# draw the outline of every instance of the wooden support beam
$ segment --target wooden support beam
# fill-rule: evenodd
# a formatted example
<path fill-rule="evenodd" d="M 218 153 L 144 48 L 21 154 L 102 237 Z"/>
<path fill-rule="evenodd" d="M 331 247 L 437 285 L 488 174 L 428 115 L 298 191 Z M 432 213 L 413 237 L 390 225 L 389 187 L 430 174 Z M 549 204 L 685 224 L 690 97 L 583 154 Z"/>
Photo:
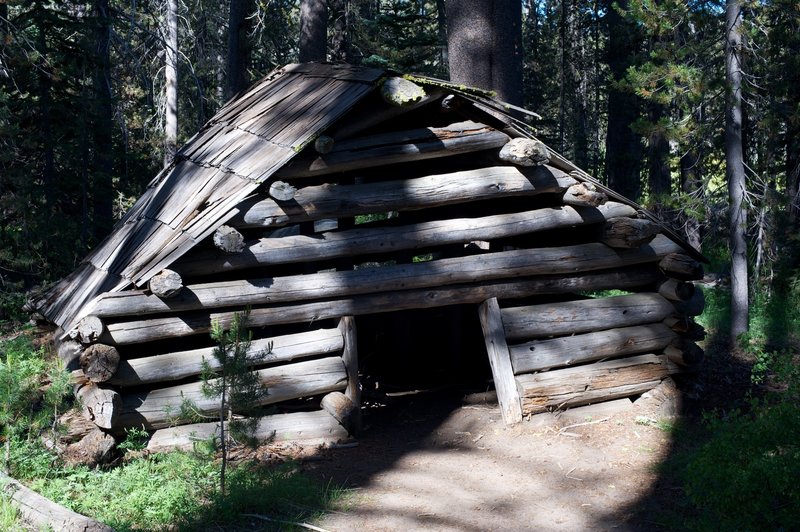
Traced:
<path fill-rule="evenodd" d="M 462 122 L 439 128 L 426 128 L 372 135 L 348 140 L 337 141 L 328 154 L 314 157 L 300 156 L 282 168 L 275 174 L 277 178 L 285 180 L 296 178 L 317 176 L 401 163 L 418 161 L 486 150 L 503 146 L 510 139 L 507 135 L 483 124 L 472 122 Z"/>
<path fill-rule="evenodd" d="M 614 248 L 628 249 L 638 247 L 649 242 L 661 232 L 661 226 L 649 220 L 625 217 L 608 221 L 605 226 L 601 237 L 601 241 Z"/>
<path fill-rule="evenodd" d="M 281 264 L 305 262 L 369 254 L 383 253 L 476 241 L 487 241 L 553 229 L 600 223 L 611 218 L 635 214 L 635 209 L 620 203 L 610 202 L 597 208 L 575 208 L 571 207 L 545 208 L 523 212 L 474 218 L 466 218 L 426 222 L 398 227 L 358 228 L 312 235 L 292 235 L 275 238 L 271 237 L 247 242 L 243 253 L 232 255 L 223 254 L 210 250 L 201 250 L 190 253 L 173 266 L 185 276 L 201 275 Z"/>
<path fill-rule="evenodd" d="M 343 337 L 344 344 L 342 358 L 346 368 L 348 379 L 345 395 L 354 405 L 355 409 L 350 418 L 350 424 L 348 427 L 353 434 L 358 434 L 361 429 L 361 385 L 359 375 L 359 364 L 357 348 L 357 339 L 356 322 L 354 316 L 343 316 L 339 321 L 338 329 Z"/>
<path fill-rule="evenodd" d="M 202 372 L 203 360 L 213 371 L 220 368 L 219 362 L 213 355 L 214 346 L 185 351 L 134 358 L 122 362 L 117 372 L 109 382 L 117 386 L 126 387 L 183 379 L 198 375 Z M 344 348 L 344 341 L 341 331 L 337 329 L 319 329 L 306 332 L 254 340 L 251 343 L 248 355 L 253 363 L 264 364 L 271 364 L 324 354 L 338 353 Z"/>
<path fill-rule="evenodd" d="M 202 393 L 202 381 L 127 395 L 122 397 L 122 411 L 113 427 L 118 430 L 125 428 L 144 426 L 148 430 L 165 427 L 172 424 L 183 424 L 177 418 L 183 401 L 189 400 L 200 414 L 212 415 L 219 407 L 219 398 L 206 398 Z M 262 405 L 272 404 L 305 396 L 320 395 L 329 392 L 344 389 L 347 384 L 347 373 L 341 358 L 335 356 L 321 359 L 305 361 L 261 370 L 257 371 L 258 377 L 267 389 L 267 395 L 258 402 Z"/>
<path fill-rule="evenodd" d="M 562 172 L 546 166 L 525 169 L 503 166 L 498 166 L 408 179 L 364 184 L 310 186 L 298 189 L 291 205 L 282 205 L 271 199 L 253 198 L 242 203 L 237 208 L 239 212 L 227 223 L 238 228 L 254 228 L 273 227 L 328 218 L 342 218 L 365 214 L 415 210 L 509 196 L 531 196 L 562 191 L 575 184 L 575 180 Z"/>
<path fill-rule="evenodd" d="M 500 299 L 512 299 L 536 295 L 568 293 L 590 290 L 619 289 L 635 289 L 655 282 L 661 275 L 656 268 L 646 266 L 623 268 L 607 271 L 557 275 L 511 281 L 491 281 L 479 284 L 372 294 L 358 297 L 252 309 L 248 323 L 254 327 L 282 324 L 309 322 L 348 315 L 360 315 L 418 308 L 429 308 L 460 304 L 478 303 L 492 297 Z M 208 334 L 213 320 L 219 320 L 223 327 L 230 327 L 234 312 L 198 312 L 174 316 L 117 322 L 109 325 L 107 341 L 120 345 L 138 343 L 197 334 Z"/>
<path fill-rule="evenodd" d="M 650 293 L 641 293 L 621 296 L 543 304 L 529 306 L 505 308 L 501 310 L 507 339 L 513 341 L 542 337 L 569 335 L 629 326 L 658 322 L 675 313 L 673 305 L 658 294 Z"/>
<path fill-rule="evenodd" d="M 509 347 L 515 375 L 564 366 L 569 366 L 602 359 L 646 352 L 659 352 L 677 338 L 677 334 L 662 323 L 632 326 L 544 340 L 537 340 Z"/>
<path fill-rule="evenodd" d="M 272 443 L 295 442 L 308 445 L 323 443 L 334 443 L 349 438 L 347 430 L 325 410 L 311 412 L 301 412 L 271 415 L 259 418 L 253 437 L 258 441 Z M 146 448 L 151 452 L 166 452 L 176 450 L 191 451 L 196 442 L 218 437 L 219 423 L 199 423 L 161 429 L 154 432 Z"/>
<path fill-rule="evenodd" d="M 535 414 L 551 410 L 611 400 L 643 393 L 655 387 L 668 375 L 680 371 L 664 356 L 645 354 L 558 370 L 517 376 L 516 379 L 521 393 L 523 414 Z"/>
<path fill-rule="evenodd" d="M 21 519 L 36 530 L 55 530 L 63 532 L 114 532 L 114 529 L 93 519 L 74 512 L 50 500 L 30 489 L 4 473 L 0 471 L 0 491 L 18 511 Z"/>
<path fill-rule="evenodd" d="M 465 283 L 478 283 L 503 278 L 599 270 L 653 262 L 676 249 L 677 245 L 665 237 L 661 237 L 636 250 L 613 250 L 602 244 L 594 243 L 560 247 L 516 250 L 406 264 L 346 271 L 323 272 L 314 274 L 192 285 L 185 287 L 181 295 L 166 302 L 141 291 L 130 291 L 110 293 L 100 298 L 92 310 L 95 316 L 110 317 L 218 308 L 233 306 L 242 308 L 249 305 L 270 304 L 400 290 L 407 290 Z"/>
<path fill-rule="evenodd" d="M 479 315 L 498 400 L 504 421 L 508 425 L 515 424 L 522 421 L 522 413 L 520 405 L 520 399 L 517 388 L 502 321 L 499 306 L 496 298 L 491 298 L 482 303 L 479 308 Z"/>

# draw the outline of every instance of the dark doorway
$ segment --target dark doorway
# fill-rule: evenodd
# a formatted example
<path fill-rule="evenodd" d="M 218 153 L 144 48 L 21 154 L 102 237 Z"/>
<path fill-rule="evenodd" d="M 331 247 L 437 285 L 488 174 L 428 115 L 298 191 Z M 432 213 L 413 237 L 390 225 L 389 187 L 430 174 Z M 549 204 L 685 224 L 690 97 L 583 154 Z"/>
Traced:
<path fill-rule="evenodd" d="M 385 395 L 393 396 L 422 390 L 437 391 L 451 390 L 455 394 L 486 391 L 491 385 L 491 374 L 476 305 L 457 305 L 430 309 L 417 309 L 357 317 L 359 364 L 363 389 L 366 396 Z"/>

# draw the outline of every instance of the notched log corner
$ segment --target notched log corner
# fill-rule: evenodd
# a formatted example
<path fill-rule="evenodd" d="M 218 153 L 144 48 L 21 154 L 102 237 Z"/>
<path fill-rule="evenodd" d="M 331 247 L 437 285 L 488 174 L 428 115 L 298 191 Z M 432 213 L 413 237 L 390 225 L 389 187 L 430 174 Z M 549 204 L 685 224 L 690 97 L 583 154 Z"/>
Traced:
<path fill-rule="evenodd" d="M 598 190 L 592 183 L 584 182 L 580 182 L 569 187 L 562 197 L 565 204 L 574 206 L 597 207 L 606 203 L 609 200 L 606 194 Z"/>
<path fill-rule="evenodd" d="M 502 147 L 499 153 L 499 158 L 503 161 L 518 165 L 527 167 L 532 166 L 540 166 L 549 162 L 550 158 L 550 152 L 542 142 L 522 137 L 512 139 Z"/>

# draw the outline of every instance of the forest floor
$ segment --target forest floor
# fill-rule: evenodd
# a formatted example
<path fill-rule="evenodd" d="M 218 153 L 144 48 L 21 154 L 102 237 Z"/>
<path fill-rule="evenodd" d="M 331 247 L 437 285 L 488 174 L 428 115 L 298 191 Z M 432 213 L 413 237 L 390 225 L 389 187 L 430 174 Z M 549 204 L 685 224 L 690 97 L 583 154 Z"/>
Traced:
<path fill-rule="evenodd" d="M 327 450 L 303 460 L 303 470 L 327 483 L 349 489 L 337 508 L 314 523 L 329 531 L 362 531 L 617 530 L 648 530 L 680 527 L 680 510 L 674 510 L 682 496 L 682 488 L 670 480 L 661 466 L 676 448 L 685 445 L 701 422 L 700 412 L 736 399 L 730 393 L 745 388 L 749 377 L 749 363 L 729 359 L 718 374 L 712 362 L 707 373 L 692 378 L 678 390 L 670 381 L 621 410 L 573 410 L 561 415 L 539 414 L 515 426 L 505 426 L 497 404 L 463 404 L 459 396 L 442 392 L 412 396 L 391 405 L 366 410 L 363 430 L 356 447 Z"/>

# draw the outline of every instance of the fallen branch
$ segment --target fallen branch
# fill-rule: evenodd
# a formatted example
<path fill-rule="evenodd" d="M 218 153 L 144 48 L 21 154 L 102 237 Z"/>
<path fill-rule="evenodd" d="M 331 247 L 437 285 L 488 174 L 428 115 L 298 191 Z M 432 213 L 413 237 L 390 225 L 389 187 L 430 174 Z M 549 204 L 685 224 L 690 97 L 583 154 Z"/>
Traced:
<path fill-rule="evenodd" d="M 305 523 L 299 522 L 289 521 L 272 518 L 263 515 L 257 514 L 240 514 L 244 517 L 249 517 L 271 522 L 290 525 L 297 526 L 318 532 L 330 532 L 328 530 Z"/>

